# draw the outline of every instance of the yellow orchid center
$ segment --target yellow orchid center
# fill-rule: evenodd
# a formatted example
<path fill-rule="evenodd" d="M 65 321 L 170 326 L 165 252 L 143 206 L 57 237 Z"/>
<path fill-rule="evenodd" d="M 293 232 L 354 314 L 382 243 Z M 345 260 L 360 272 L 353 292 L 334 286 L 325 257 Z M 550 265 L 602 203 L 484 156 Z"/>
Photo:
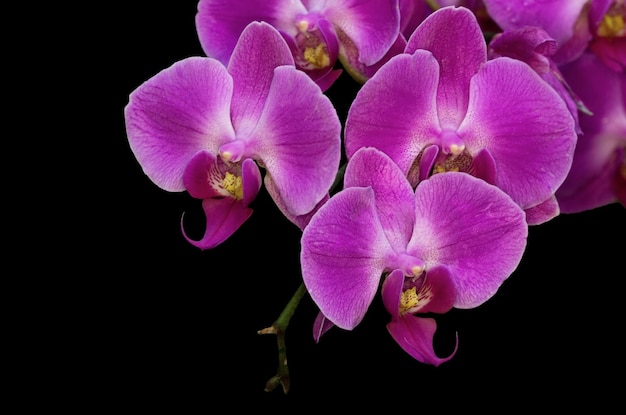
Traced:
<path fill-rule="evenodd" d="M 304 56 L 305 60 L 317 68 L 324 68 L 330 66 L 330 58 L 323 44 L 319 44 L 314 47 L 306 47 L 304 51 Z"/>
<path fill-rule="evenodd" d="M 620 15 L 611 16 L 605 15 L 598 29 L 598 35 L 602 37 L 624 37 L 625 28 L 624 17 Z"/>
<path fill-rule="evenodd" d="M 416 287 L 411 288 L 406 290 L 402 292 L 400 300 L 400 314 L 404 314 L 410 310 L 418 305 L 419 301 L 417 292 Z"/>
<path fill-rule="evenodd" d="M 237 176 L 229 172 L 226 172 L 224 177 L 222 181 L 222 187 L 229 193 L 237 199 L 243 199 L 243 193 L 242 178 L 241 176 Z"/>
<path fill-rule="evenodd" d="M 625 23 L 626 7 L 622 2 L 618 1 L 613 4 L 609 10 L 604 16 L 598 28 L 598 36 L 603 37 L 622 37 L 626 36 L 626 25 Z"/>

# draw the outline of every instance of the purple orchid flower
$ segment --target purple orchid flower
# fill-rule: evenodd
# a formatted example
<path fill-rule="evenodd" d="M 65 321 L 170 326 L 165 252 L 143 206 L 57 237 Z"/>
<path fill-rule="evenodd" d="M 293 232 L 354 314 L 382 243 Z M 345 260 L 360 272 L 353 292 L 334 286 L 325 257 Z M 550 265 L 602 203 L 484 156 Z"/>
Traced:
<path fill-rule="evenodd" d="M 618 202 L 626 207 L 626 75 L 613 71 L 604 64 L 597 55 L 587 52 L 575 61 L 563 66 L 561 70 L 566 80 L 587 105 L 593 114 L 580 114 L 580 122 L 583 133 L 579 138 L 570 172 L 556 194 L 562 213 L 575 213 L 596 208 L 608 204 Z"/>
<path fill-rule="evenodd" d="M 487 60 L 487 47 L 476 18 L 468 8 L 450 6 L 439 9 L 426 18 L 409 39 L 404 53 L 396 56 L 383 66 L 358 92 L 348 112 L 344 134 L 346 155 L 349 159 L 360 148 L 366 146 L 376 147 L 388 154 L 415 184 L 438 172 L 461 171 L 471 174 L 499 187 L 507 193 L 526 211 L 528 223 L 532 225 L 545 222 L 559 214 L 554 193 L 564 180 L 570 168 L 577 137 L 573 117 L 561 97 L 525 63 L 506 57 Z"/>
<path fill-rule="evenodd" d="M 575 60 L 588 48 L 592 49 L 604 62 L 614 70 L 623 72 L 626 65 L 626 6 L 623 0 L 558 0 L 542 1 L 484 0 L 489 16 L 504 30 L 521 28 L 525 26 L 534 26 L 543 29 L 557 42 L 558 48 L 552 58 L 558 66 Z"/>
<path fill-rule="evenodd" d="M 338 59 L 351 76 L 363 83 L 369 75 L 369 67 L 375 65 L 388 54 L 390 49 L 398 41 L 400 20 L 397 0 L 349 0 L 337 1 L 315 0 L 268 0 L 264 1 L 242 0 L 235 2 L 228 0 L 199 0 L 196 18 L 196 27 L 201 45 L 206 54 L 227 64 L 241 31 L 252 21 L 265 21 L 277 29 L 289 44 L 297 67 L 309 75 L 324 91 L 334 83 L 342 71 L 334 68 Z"/>
<path fill-rule="evenodd" d="M 227 66 L 210 57 L 190 57 L 177 62 L 148 80 L 131 93 L 125 112 L 126 127 L 130 147 L 147 176 L 158 186 L 165 190 L 175 192 L 187 190 L 191 196 L 201 199 L 206 218 L 206 231 L 200 241 L 192 240 L 182 231 L 189 242 L 202 249 L 212 248 L 223 242 L 247 220 L 253 211 L 249 206 L 260 190 L 262 178 L 260 166 L 265 169 L 265 183 L 271 183 L 271 197 L 294 216 L 306 215 L 326 196 L 335 178 L 341 155 L 341 125 L 332 103 L 308 76 L 296 69 L 288 46 L 276 29 L 266 23 L 253 22 L 244 29 Z"/>
<path fill-rule="evenodd" d="M 546 31 L 557 43 L 559 50 L 551 57 L 558 65 L 572 60 L 579 56 L 586 47 L 591 38 L 586 23 L 584 9 L 589 0 L 550 0 L 546 1 L 524 0 L 483 0 L 489 14 L 502 30 L 517 29 L 527 26 L 536 26 Z"/>
<path fill-rule="evenodd" d="M 589 43 L 589 49 L 600 58 L 602 62 L 614 71 L 623 73 L 626 69 L 626 2 L 623 0 L 592 0 L 589 9 L 589 28 L 592 34 L 592 38 Z"/>
<path fill-rule="evenodd" d="M 526 63 L 559 94 L 566 104 L 576 123 L 576 133 L 581 132 L 578 122 L 578 111 L 589 112 L 580 98 L 574 94 L 571 88 L 564 79 L 558 67 L 551 57 L 559 50 L 556 40 L 552 39 L 548 33 L 536 26 L 525 26 L 518 29 L 507 29 L 495 35 L 489 43 L 488 52 L 489 59 L 505 56 L 520 60 Z"/>
<path fill-rule="evenodd" d="M 344 176 L 344 188 L 333 196 L 317 211 L 303 231 L 301 242 L 301 264 L 304 284 L 321 313 L 316 322 L 317 336 L 333 325 L 350 331 L 361 322 L 378 289 L 382 278 L 386 275 L 382 288 L 383 301 L 393 318 L 388 327 L 390 333 L 407 352 L 422 362 L 437 365 L 450 358 L 438 358 L 433 349 L 432 340 L 436 325 L 432 319 L 413 314 L 429 312 L 443 313 L 454 307 L 465 309 L 475 307 L 487 301 L 518 266 L 525 248 L 528 230 L 524 213 L 510 197 L 500 189 L 468 174 L 456 172 L 438 175 L 422 182 L 414 190 L 404 174 L 388 155 L 375 148 L 360 148 L 349 161 Z"/>

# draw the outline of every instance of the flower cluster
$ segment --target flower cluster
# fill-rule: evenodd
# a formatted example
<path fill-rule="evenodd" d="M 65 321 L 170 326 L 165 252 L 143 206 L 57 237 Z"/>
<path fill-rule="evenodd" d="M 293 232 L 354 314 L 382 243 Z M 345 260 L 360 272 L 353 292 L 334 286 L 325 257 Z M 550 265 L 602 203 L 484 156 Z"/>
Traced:
<path fill-rule="evenodd" d="M 422 363 L 438 366 L 452 358 L 458 346 L 447 356 L 438 355 L 433 344 L 437 314 L 477 307 L 492 297 L 520 263 L 526 247 L 529 226 L 541 225 L 561 214 L 581 212 L 614 203 L 626 204 L 626 3 L 622 0 L 430 0 L 240 0 L 199 0 L 195 20 L 198 38 L 206 56 L 186 57 L 148 79 L 131 93 L 124 111 L 129 146 L 148 178 L 167 192 L 187 192 L 202 203 L 207 225 L 200 240 L 189 237 L 181 217 L 181 233 L 189 243 L 203 250 L 217 247 L 241 227 L 252 214 L 251 202 L 265 190 L 285 217 L 302 231 L 300 241 L 301 291 L 274 325 L 259 332 L 282 335 L 298 299 L 307 292 L 320 311 L 311 328 L 315 342 L 332 326 L 351 331 L 361 322 L 378 293 L 390 316 L 387 331 L 405 352 Z M 325 91 L 338 82 L 344 70 L 360 87 L 343 120 Z M 266 389 L 288 385 L 287 363 L 281 363 Z"/>

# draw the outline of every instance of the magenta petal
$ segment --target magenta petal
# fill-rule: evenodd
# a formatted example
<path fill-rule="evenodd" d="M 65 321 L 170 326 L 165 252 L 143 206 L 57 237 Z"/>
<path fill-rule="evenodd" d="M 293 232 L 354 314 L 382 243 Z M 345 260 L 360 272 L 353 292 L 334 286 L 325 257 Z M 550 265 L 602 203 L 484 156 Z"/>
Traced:
<path fill-rule="evenodd" d="M 399 9 L 396 1 L 380 0 L 344 0 L 339 2 L 328 2 L 327 9 L 323 12 L 325 17 L 346 34 L 359 50 L 360 61 L 367 65 L 372 65 L 382 58 L 395 41 L 399 33 L 400 23 Z"/>
<path fill-rule="evenodd" d="M 622 73 L 618 73 L 605 66 L 594 54 L 586 53 L 575 61 L 561 68 L 563 75 L 571 87 L 581 98 L 594 115 L 580 114 L 579 120 L 583 133 L 578 140 L 571 169 L 565 181 L 556 193 L 562 212 L 573 213 L 591 209 L 617 201 L 612 184 L 624 162 L 624 148 L 626 148 L 626 76 Z"/>
<path fill-rule="evenodd" d="M 181 228 L 184 236 L 189 243 L 203 250 L 214 248 L 230 237 L 252 214 L 253 210 L 242 203 L 242 202 L 230 197 L 214 198 L 204 199 L 202 203 L 206 218 L 206 229 L 203 237 L 199 240 L 194 240 L 188 237 L 184 230 L 183 221 L 181 217 Z"/>
<path fill-rule="evenodd" d="M 555 196 L 553 195 L 545 201 L 531 208 L 525 210 L 526 218 L 528 225 L 538 225 L 546 222 L 554 218 L 560 214 L 560 208 Z"/>
<path fill-rule="evenodd" d="M 462 308 L 476 307 L 491 297 L 516 268 L 521 260 L 525 248 L 528 231 L 524 213 L 516 203 L 500 189 L 466 173 L 448 172 L 435 175 L 420 183 L 416 189 L 416 224 L 408 249 L 426 262 L 428 268 L 439 263 L 448 267 L 456 286 L 458 294 L 455 307 Z"/>
<path fill-rule="evenodd" d="M 564 180 L 570 168 L 577 138 L 574 121 L 566 105 L 556 92 L 527 65 L 517 60 L 503 57 L 488 61 L 471 81 L 470 100 L 467 116 L 459 128 L 458 133 L 464 140 L 469 149 L 487 148 L 495 161 L 497 172 L 496 185 L 505 191 L 525 210 L 545 201 L 552 195 Z"/>
<path fill-rule="evenodd" d="M 246 26 L 235 48 L 231 59 L 228 65 L 228 72 L 232 75 L 234 88 L 231 115 L 238 137 L 244 137 L 255 127 L 264 107 L 274 75 L 274 68 L 283 65 L 295 67 L 291 52 L 286 42 L 277 30 L 265 22 L 254 22 Z M 263 45 L 262 49 L 257 45 Z"/>
<path fill-rule="evenodd" d="M 314 322 L 313 331 L 313 337 L 315 342 L 318 343 L 321 338 L 321 336 L 335 325 L 327 319 L 321 312 L 319 312 Z"/>
<path fill-rule="evenodd" d="M 341 154 L 341 125 L 336 111 L 331 101 L 307 75 L 293 67 L 284 66 L 276 68 L 274 77 L 263 113 L 255 129 L 251 134 L 255 141 L 251 145 L 277 187 L 286 206 L 293 215 L 302 215 L 310 212 L 329 191 L 335 179 L 339 166 Z"/>
<path fill-rule="evenodd" d="M 248 24 L 254 21 L 264 21 L 280 30 L 289 29 L 292 33 L 296 30 L 293 24 L 297 13 L 306 12 L 300 1 L 266 0 L 261 1 L 255 0 L 200 0 L 197 7 L 198 11 L 195 18 L 196 27 L 200 43 L 207 56 L 216 58 L 226 65 L 236 45 L 240 35 Z"/>
<path fill-rule="evenodd" d="M 219 197 L 223 196 L 211 182 L 211 173 L 214 172 L 216 180 L 222 180 L 221 172 L 217 171 L 217 160 L 216 156 L 206 150 L 201 150 L 192 157 L 185 170 L 183 178 L 184 184 L 186 189 L 192 197 L 199 199 L 205 199 L 211 197 Z"/>
<path fill-rule="evenodd" d="M 324 42 L 326 45 L 329 61 L 332 63 L 336 62 L 339 56 L 340 45 L 336 30 L 332 23 L 328 19 L 322 18 L 317 21 L 317 27 L 319 30 Z"/>
<path fill-rule="evenodd" d="M 437 109 L 441 126 L 455 129 L 462 120 L 468 105 L 469 95 L 469 81 L 487 59 L 487 53 L 486 44 L 480 27 L 474 15 L 469 9 L 463 7 L 448 6 L 439 9 L 427 17 L 415 30 L 407 42 L 405 53 L 413 53 L 420 48 L 430 51 L 440 64 L 441 70 L 437 95 Z"/>
<path fill-rule="evenodd" d="M 380 60 L 373 64 L 369 65 L 364 68 L 364 74 L 367 79 L 371 78 L 375 72 L 379 70 L 381 66 L 388 62 L 391 58 L 401 53 L 403 53 L 406 46 L 406 39 L 400 34 L 397 35 L 396 41 L 392 44 L 387 52 Z"/>
<path fill-rule="evenodd" d="M 289 221 L 293 223 L 302 231 L 308 224 L 312 217 L 322 205 L 328 201 L 331 196 L 327 193 L 318 204 L 308 213 L 301 215 L 295 215 L 289 210 L 287 205 L 283 199 L 278 188 L 272 179 L 271 175 L 266 175 L 264 182 L 265 188 L 281 212 Z"/>
<path fill-rule="evenodd" d="M 346 188 L 332 197 L 318 211 L 304 229 L 301 240 L 301 254 L 300 259 L 304 283 L 313 300 L 325 316 L 338 327 L 349 330 L 357 326 L 364 316 L 377 291 L 381 275 L 385 267 L 384 259 L 392 250 L 386 239 L 381 225 L 377 217 L 374 193 L 371 188 Z"/>
<path fill-rule="evenodd" d="M 414 208 L 414 195 L 413 190 L 404 174 L 392 160 L 384 153 L 371 147 L 361 149 L 355 153 L 346 168 L 344 179 L 344 188 L 351 187 L 370 187 L 374 190 L 377 212 L 389 243 L 397 252 L 401 252 L 405 249 L 413 230 Z"/>
<path fill-rule="evenodd" d="M 468 172 L 475 177 L 480 178 L 487 182 L 487 183 L 495 185 L 496 183 L 497 171 L 495 161 L 487 149 L 482 149 L 473 155 L 472 163 Z"/>
<path fill-rule="evenodd" d="M 232 80 L 222 65 L 213 59 L 197 57 L 192 57 L 177 62 L 146 81 L 130 94 L 129 101 L 124 110 L 127 133 L 130 147 L 146 175 L 158 186 L 168 191 L 184 191 L 183 174 L 188 162 L 198 151 L 205 149 L 216 154 L 220 143 L 232 138 L 234 134 L 230 118 L 230 104 L 232 92 Z"/>
<path fill-rule="evenodd" d="M 507 0 L 483 0 L 489 15 L 503 30 L 520 28 L 526 26 L 536 26 L 542 28 L 556 40 L 560 46 L 572 37 L 576 21 L 588 0 L 561 0 L 526 2 Z"/>
<path fill-rule="evenodd" d="M 325 91 L 333 85 L 343 72 L 343 69 L 334 69 L 327 72 L 321 77 L 312 77 L 312 78 L 322 91 Z"/>
<path fill-rule="evenodd" d="M 448 356 L 444 358 L 438 357 L 434 349 L 433 341 L 437 326 L 435 320 L 431 318 L 421 318 L 408 314 L 397 321 L 393 321 L 387 324 L 388 332 L 404 351 L 420 362 L 437 366 L 451 359 L 456 352 L 458 345 L 458 336 L 454 351 Z"/>
<path fill-rule="evenodd" d="M 439 265 L 430 268 L 426 271 L 424 285 L 420 290 L 426 294 L 424 299 L 420 300 L 419 308 L 416 311 L 416 313 L 437 313 L 442 314 L 450 311 L 456 302 L 457 293 L 455 284 L 450 271 L 445 265 Z"/>
<path fill-rule="evenodd" d="M 419 182 L 427 179 L 431 174 L 434 164 L 439 153 L 440 149 L 438 145 L 430 145 L 425 148 L 422 154 L 422 156 L 419 162 L 419 181 L 411 181 L 414 188 Z"/>
<path fill-rule="evenodd" d="M 545 31 L 538 27 L 527 26 L 519 29 L 509 29 L 500 34 L 495 36 L 489 44 L 489 50 L 494 56 L 505 56 L 520 60 L 528 64 L 538 73 L 543 74 L 549 72 L 551 69 L 550 57 L 557 51 L 557 43 Z"/>
<path fill-rule="evenodd" d="M 428 51 L 418 51 L 414 55 L 402 54 L 393 58 L 362 86 L 351 105 L 347 117 L 345 128 L 345 146 L 346 154 L 350 158 L 359 148 L 373 146 L 389 155 L 399 166 L 403 172 L 407 171 L 424 146 L 433 143 L 433 137 L 437 136 L 439 129 L 436 110 L 436 96 L 439 68 L 437 62 Z"/>
<path fill-rule="evenodd" d="M 396 269 L 385 277 L 381 290 L 381 294 L 385 308 L 391 315 L 392 321 L 398 321 L 401 317 L 400 312 L 400 301 L 404 283 L 404 273 L 400 270 Z"/>
<path fill-rule="evenodd" d="M 255 200 L 260 190 L 262 183 L 262 177 L 258 166 L 254 160 L 250 159 L 246 159 L 242 162 L 241 173 L 242 177 L 243 195 L 242 203 L 247 206 Z"/>

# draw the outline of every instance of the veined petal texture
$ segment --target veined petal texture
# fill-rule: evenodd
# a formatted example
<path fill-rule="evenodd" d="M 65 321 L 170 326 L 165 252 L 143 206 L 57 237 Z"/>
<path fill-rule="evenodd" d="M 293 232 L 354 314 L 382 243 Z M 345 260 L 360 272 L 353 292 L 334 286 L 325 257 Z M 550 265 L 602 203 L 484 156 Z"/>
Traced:
<path fill-rule="evenodd" d="M 577 139 L 574 120 L 565 103 L 556 92 L 525 63 L 510 58 L 502 57 L 487 62 L 470 82 L 470 101 L 466 117 L 457 132 L 469 149 L 487 148 L 495 161 L 497 172 L 495 184 L 506 192 L 524 209 L 533 207 L 549 198 L 563 182 L 571 166 L 573 154 Z"/>
<path fill-rule="evenodd" d="M 286 42 L 275 28 L 264 22 L 253 22 L 246 26 L 234 50 L 227 67 L 229 72 L 233 79 L 234 90 L 231 108 L 231 115 L 238 137 L 243 138 L 254 128 L 264 107 L 274 74 L 274 68 L 284 65 L 295 67 L 292 55 Z"/>
<path fill-rule="evenodd" d="M 254 21 L 261 21 L 266 22 L 279 30 L 284 31 L 293 35 L 297 30 L 294 25 L 296 15 L 307 11 L 300 1 L 280 0 L 200 0 L 198 4 L 197 13 L 195 18 L 196 28 L 201 46 L 207 55 L 227 64 L 236 45 L 240 35 L 248 24 Z M 264 50 L 261 46 L 258 50 Z"/>
<path fill-rule="evenodd" d="M 434 175 L 417 186 L 415 194 L 416 217 L 414 231 L 407 251 L 424 260 L 427 269 L 440 264 L 448 267 L 456 286 L 458 295 L 454 306 L 458 308 L 470 308 L 478 306 L 491 297 L 517 267 L 525 250 L 528 231 L 524 213 L 516 203 L 500 189 L 468 174 L 457 172 L 448 172 Z"/>
<path fill-rule="evenodd" d="M 127 134 L 131 149 L 146 175 L 158 186 L 168 191 L 184 191 L 183 174 L 188 162 L 198 150 L 206 149 L 216 154 L 221 143 L 234 137 L 230 116 L 230 105 L 233 89 L 232 79 L 224 66 L 214 59 L 202 57 L 190 57 L 177 62 L 157 74 L 142 84 L 130 94 L 129 101 L 124 110 Z"/>
<path fill-rule="evenodd" d="M 251 134 L 253 141 L 251 148 L 266 169 L 278 189 L 287 208 L 295 215 L 303 215 L 311 211 L 322 198 L 328 193 L 337 173 L 341 155 L 341 124 L 332 102 L 306 74 L 290 66 L 283 66 L 275 69 L 274 76 L 263 112 L 255 129 Z"/>
<path fill-rule="evenodd" d="M 385 268 L 385 257 L 392 249 L 387 240 L 376 212 L 374 191 L 370 188 L 353 187 L 342 190 L 329 199 L 312 218 L 303 231 L 301 241 L 302 249 L 300 258 L 304 283 L 313 300 L 328 319 L 342 329 L 353 329 L 362 320 L 378 289 L 381 275 Z"/>

